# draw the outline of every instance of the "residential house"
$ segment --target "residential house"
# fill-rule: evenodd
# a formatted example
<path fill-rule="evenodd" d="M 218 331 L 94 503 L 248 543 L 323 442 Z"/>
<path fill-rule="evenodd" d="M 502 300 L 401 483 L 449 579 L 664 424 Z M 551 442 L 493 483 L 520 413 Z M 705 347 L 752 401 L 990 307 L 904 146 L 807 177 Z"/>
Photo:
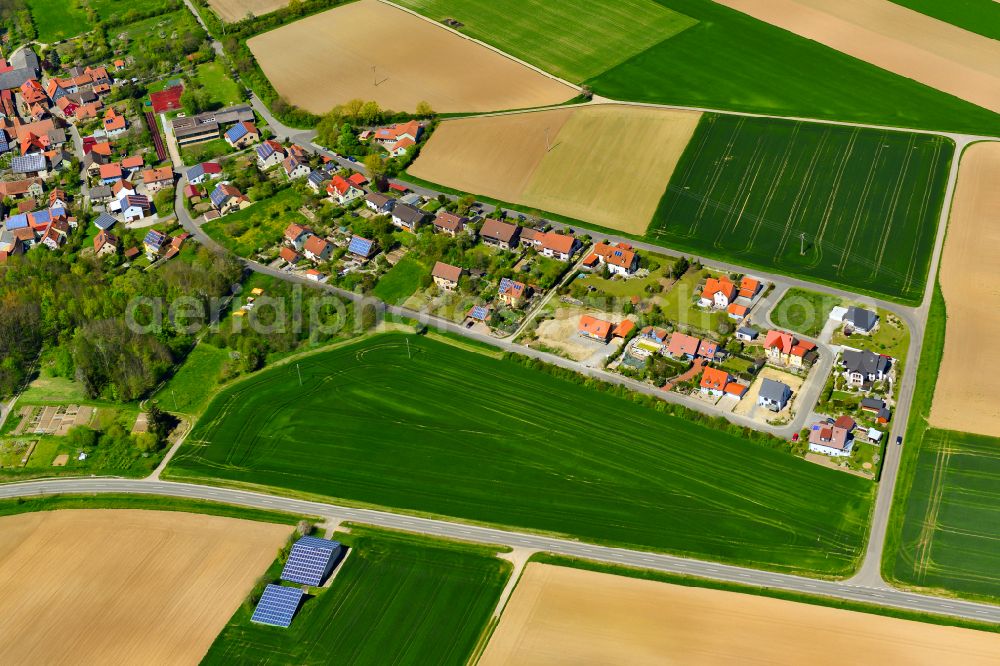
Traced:
<path fill-rule="evenodd" d="M 520 282 L 512 280 L 508 278 L 502 278 L 498 288 L 498 295 L 500 300 L 509 307 L 513 308 L 517 308 L 524 304 L 525 300 L 530 296 L 531 288 Z"/>
<path fill-rule="evenodd" d="M 186 176 L 189 183 L 197 185 L 205 182 L 209 180 L 221 177 L 222 171 L 222 166 L 215 162 L 204 162 L 192 167 L 187 171 Z"/>
<path fill-rule="evenodd" d="M 891 411 L 887 404 L 882 399 L 871 397 L 866 397 L 861 401 L 860 408 L 864 411 L 876 414 L 876 418 L 877 422 L 883 424 L 888 423 L 891 419 Z"/>
<path fill-rule="evenodd" d="M 489 320 L 491 314 L 491 310 L 490 306 L 484 305 L 474 305 L 469 311 L 467 315 L 468 318 L 475 321 L 486 322 Z"/>
<path fill-rule="evenodd" d="M 145 170 L 142 175 L 143 182 L 149 192 L 153 193 L 165 188 L 173 187 L 174 181 L 174 174 L 171 167 L 166 166 L 159 168 Z"/>
<path fill-rule="evenodd" d="M 327 192 L 331 199 L 342 206 L 364 196 L 364 191 L 346 179 L 339 175 L 334 175 L 327 187 Z"/>
<path fill-rule="evenodd" d="M 37 79 L 33 78 L 24 82 L 20 87 L 20 92 L 23 102 L 28 106 L 35 104 L 44 103 L 48 103 L 48 98 L 44 89 L 40 82 Z"/>
<path fill-rule="evenodd" d="M 287 153 L 284 147 L 278 142 L 274 140 L 266 140 L 256 147 L 256 151 L 257 161 L 259 169 L 266 170 L 279 164 L 287 157 Z"/>
<path fill-rule="evenodd" d="M 873 383 L 886 379 L 891 366 L 891 357 L 881 355 L 865 350 L 845 349 L 842 354 L 841 363 L 844 377 L 850 385 L 858 387 L 869 387 Z"/>
<path fill-rule="evenodd" d="M 700 392 L 704 395 L 709 395 L 715 397 L 721 397 L 725 392 L 726 387 L 731 383 L 731 377 L 726 371 L 717 368 L 707 367 L 703 370 L 700 386 Z"/>
<path fill-rule="evenodd" d="M 225 215 L 236 210 L 240 210 L 249 206 L 251 203 L 248 198 L 239 191 L 236 187 L 226 183 L 219 183 L 209 196 L 212 204 L 221 215 Z"/>
<path fill-rule="evenodd" d="M 755 341 L 759 334 L 757 330 L 751 327 L 745 327 L 741 327 L 736 331 L 735 336 L 738 340 L 745 342 L 750 342 Z"/>
<path fill-rule="evenodd" d="M 145 218 L 151 214 L 152 210 L 152 205 L 148 197 L 140 195 L 127 195 L 119 199 L 119 206 L 120 212 L 126 223 Z"/>
<path fill-rule="evenodd" d="M 612 330 L 612 337 L 624 339 L 634 331 L 636 326 L 634 321 L 628 319 L 624 319 Z"/>
<path fill-rule="evenodd" d="M 854 306 L 850 306 L 843 318 L 843 323 L 852 330 L 864 334 L 869 334 L 874 331 L 879 322 L 879 317 L 875 312 Z"/>
<path fill-rule="evenodd" d="M 575 237 L 567 234 L 560 234 L 552 232 L 539 232 L 535 234 L 533 242 L 535 248 L 544 256 L 556 259 L 562 261 L 569 261 L 578 248 L 579 244 Z"/>
<path fill-rule="evenodd" d="M 66 221 L 61 220 L 51 222 L 46 228 L 41 237 L 40 243 L 52 250 L 59 249 L 65 242 L 67 238 L 69 228 Z"/>
<path fill-rule="evenodd" d="M 384 147 L 392 154 L 394 150 L 398 150 L 401 142 L 406 142 L 403 148 L 410 146 L 419 141 L 424 129 L 423 124 L 415 120 L 412 120 L 407 122 L 377 129 L 372 133 L 371 138 Z"/>
<path fill-rule="evenodd" d="M 314 192 L 318 194 L 325 190 L 326 186 L 330 179 L 329 173 L 320 169 L 310 171 L 307 177 L 307 184 Z"/>
<path fill-rule="evenodd" d="M 131 179 L 144 165 L 144 158 L 140 154 L 123 158 L 120 162 L 123 171 L 124 177 Z"/>
<path fill-rule="evenodd" d="M 111 184 L 122 179 L 123 177 L 123 171 L 121 165 L 116 162 L 114 163 L 104 164 L 99 166 L 99 175 L 102 184 Z"/>
<path fill-rule="evenodd" d="M 824 421 L 814 424 L 810 428 L 808 440 L 808 447 L 810 451 L 821 454 L 836 457 L 850 456 L 855 441 L 852 434 L 853 424 L 851 428 L 844 427 L 843 422 L 839 419 L 833 425 Z M 852 424 L 854 420 L 847 417 Z"/>
<path fill-rule="evenodd" d="M 89 198 L 92 203 L 104 203 L 108 201 L 112 198 L 112 189 L 105 185 L 91 187 L 89 191 Z"/>
<path fill-rule="evenodd" d="M 310 235 L 305 241 L 303 245 L 304 253 L 307 258 L 316 262 L 320 262 L 328 260 L 332 253 L 333 245 L 318 236 Z"/>
<path fill-rule="evenodd" d="M 292 265 L 297 264 L 301 260 L 301 256 L 295 250 L 290 247 L 282 247 L 279 252 L 279 257 L 288 264 Z"/>
<path fill-rule="evenodd" d="M 731 302 L 736 298 L 737 292 L 737 288 L 729 278 L 723 275 L 717 278 L 711 277 L 707 279 L 698 304 L 702 307 L 709 307 L 717 309 L 727 309 Z"/>
<path fill-rule="evenodd" d="M 152 259 L 159 255 L 162 250 L 169 244 L 170 238 L 166 234 L 151 228 L 144 237 L 143 244 L 147 257 Z"/>
<path fill-rule="evenodd" d="M 640 332 L 641 337 L 654 341 L 660 344 L 665 344 L 668 331 L 664 329 L 650 326 L 645 326 Z"/>
<path fill-rule="evenodd" d="M 592 251 L 584 261 L 584 265 L 591 268 L 601 265 L 606 265 L 611 274 L 625 276 L 632 275 L 638 270 L 639 260 L 638 255 L 632 250 L 631 246 L 625 243 L 610 244 L 602 242 L 595 245 Z"/>
<path fill-rule="evenodd" d="M 614 325 L 610 322 L 598 319 L 590 315 L 582 315 L 578 324 L 578 334 L 581 336 L 607 343 L 610 337 L 612 328 Z"/>
<path fill-rule="evenodd" d="M 399 228 L 411 232 L 415 232 L 425 216 L 424 212 L 412 206 L 405 204 L 399 204 L 394 206 L 391 214 L 392 218 L 392 223 Z"/>
<path fill-rule="evenodd" d="M 742 298 L 753 299 L 759 291 L 761 287 L 761 283 L 758 280 L 745 276 L 741 279 L 738 296 Z"/>
<path fill-rule="evenodd" d="M 0 199 L 7 198 L 15 199 L 26 198 L 40 199 L 44 193 L 43 179 L 39 178 L 27 178 L 25 179 L 10 181 L 0 181 Z"/>
<path fill-rule="evenodd" d="M 491 246 L 507 249 L 513 249 L 519 244 L 521 228 L 517 226 L 491 218 L 485 221 L 480 231 L 480 236 L 484 243 Z"/>
<path fill-rule="evenodd" d="M 789 365 L 794 368 L 803 368 L 809 366 L 814 362 L 817 355 L 816 346 L 813 342 L 801 340 L 796 342 L 791 351 L 789 358 Z"/>
<path fill-rule="evenodd" d="M 798 341 L 791 333 L 777 330 L 769 330 L 765 338 L 764 345 L 764 349 L 768 359 L 772 363 L 778 365 L 789 365 L 791 353 L 792 349 Z"/>
<path fill-rule="evenodd" d="M 225 132 L 224 137 L 228 144 L 237 149 L 241 149 L 256 143 L 260 140 L 260 134 L 253 122 L 244 121 L 238 122 Z"/>
<path fill-rule="evenodd" d="M 781 382 L 766 378 L 762 378 L 757 404 L 766 408 L 773 412 L 780 412 L 787 406 L 792 394 L 791 388 L 787 385 Z"/>
<path fill-rule="evenodd" d="M 443 209 L 439 209 L 433 221 L 433 226 L 435 231 L 439 231 L 453 237 L 464 230 L 465 225 L 468 221 L 468 217 L 460 216 Z"/>
<path fill-rule="evenodd" d="M 285 228 L 284 235 L 285 240 L 297 251 L 301 251 L 307 239 L 313 235 L 310 230 L 302 226 L 294 223 Z"/>
<path fill-rule="evenodd" d="M 322 281 L 323 274 L 316 269 L 310 268 L 306 272 L 307 279 L 316 282 Z"/>
<path fill-rule="evenodd" d="M 293 180 L 309 176 L 311 170 L 308 163 L 300 158 L 293 155 L 282 161 L 282 166 L 287 178 Z"/>
<path fill-rule="evenodd" d="M 111 184 L 112 197 L 115 199 L 119 199 L 125 195 L 133 195 L 137 193 L 133 184 L 127 180 L 121 179 Z"/>
<path fill-rule="evenodd" d="M 366 207 L 377 214 L 383 215 L 391 212 L 395 202 L 394 199 L 377 192 L 371 192 L 365 196 L 365 203 Z"/>
<path fill-rule="evenodd" d="M 450 291 L 457 288 L 461 277 L 463 273 L 463 269 L 459 267 L 451 265 L 439 261 L 435 263 L 432 272 L 432 277 L 434 282 L 439 288 Z"/>
<path fill-rule="evenodd" d="M 125 117 L 117 113 L 115 109 L 112 107 L 105 112 L 103 119 L 103 128 L 106 135 L 112 137 L 117 136 L 123 133 L 127 130 L 128 125 Z"/>
<path fill-rule="evenodd" d="M 116 254 L 118 247 L 118 238 L 104 230 L 101 230 L 94 239 L 94 247 L 95 255 L 99 257 L 111 254 Z"/>
<path fill-rule="evenodd" d="M 374 241 L 356 235 L 351 238 L 348 247 L 348 252 L 355 257 L 366 260 L 375 255 L 377 249 Z"/>
<path fill-rule="evenodd" d="M 682 358 L 693 359 L 699 356 L 699 351 L 702 341 L 695 337 L 679 332 L 675 331 L 671 336 L 667 349 L 667 354 L 675 358 Z"/>
<path fill-rule="evenodd" d="M 749 307 L 738 303 L 730 303 L 727 309 L 728 317 L 738 321 L 742 321 L 746 317 L 749 312 Z"/>

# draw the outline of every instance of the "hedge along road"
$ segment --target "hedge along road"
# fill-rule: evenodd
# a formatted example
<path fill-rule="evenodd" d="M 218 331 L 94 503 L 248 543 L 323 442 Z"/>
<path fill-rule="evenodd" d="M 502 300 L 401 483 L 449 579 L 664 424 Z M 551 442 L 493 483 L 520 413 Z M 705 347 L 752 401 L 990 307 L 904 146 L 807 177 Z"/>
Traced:
<path fill-rule="evenodd" d="M 617 543 L 776 570 L 847 576 L 855 567 L 862 551 L 874 487 L 870 481 L 830 470 L 745 439 L 740 433 L 722 430 L 522 365 L 423 336 L 383 334 L 311 357 L 298 368 L 287 366 L 263 371 L 217 394 L 166 470 L 165 477 L 267 486 L 421 513 L 574 536 L 594 542 Z M 836 498 L 836 511 L 816 510 L 817 498 Z"/>
<path fill-rule="evenodd" d="M 69 478 L 0 485 L 0 498 L 35 497 L 54 494 L 107 493 L 125 493 L 201 499 L 269 510 L 324 517 L 330 522 L 349 521 L 474 543 L 497 544 L 632 567 L 845 600 L 993 623 L 1000 623 L 1000 606 L 935 597 L 895 590 L 875 588 L 740 567 L 630 549 L 596 545 L 539 535 L 372 510 L 270 495 L 249 491 L 164 481 L 90 478 L 80 479 Z"/>

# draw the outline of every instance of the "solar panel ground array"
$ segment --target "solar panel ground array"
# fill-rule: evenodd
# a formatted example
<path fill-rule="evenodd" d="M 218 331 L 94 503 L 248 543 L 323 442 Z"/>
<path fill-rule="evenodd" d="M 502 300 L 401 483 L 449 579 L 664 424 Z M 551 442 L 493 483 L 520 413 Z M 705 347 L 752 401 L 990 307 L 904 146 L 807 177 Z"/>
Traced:
<path fill-rule="evenodd" d="M 350 534 L 337 535 L 352 551 L 329 588 L 315 591 L 315 596 L 307 597 L 288 630 L 252 624 L 247 609 L 241 608 L 215 640 L 202 664 L 365 664 L 464 665 L 483 632 L 510 573 L 510 565 L 488 549 L 353 526 Z"/>
<path fill-rule="evenodd" d="M 282 580 L 313 586 L 318 586 L 322 584 L 324 578 L 330 570 L 335 560 L 340 555 L 341 545 L 337 542 L 309 536 L 305 536 L 296 541 L 293 546 L 281 575 Z"/>
<path fill-rule="evenodd" d="M 385 334 L 313 356 L 301 365 L 302 385 L 293 366 L 268 369 L 224 390 L 214 399 L 169 466 L 168 476 L 266 485 L 407 510 L 579 536 L 590 541 L 619 543 L 777 569 L 845 573 L 854 567 L 862 547 L 874 486 L 869 481 L 811 464 L 783 452 L 756 446 L 741 438 L 506 360 L 496 359 L 423 336 Z M 816 510 L 817 497 L 836 503 L 836 510 Z M 622 435 L 621 424 L 629 424 L 628 436 Z"/>
<path fill-rule="evenodd" d="M 918 302 L 923 294 L 953 148 L 951 140 L 936 136 L 781 120 L 706 114 L 676 169 L 647 234 L 651 239 L 677 248 L 738 263 L 804 277 L 905 302 Z"/>
<path fill-rule="evenodd" d="M 257 605 L 251 617 L 251 622 L 261 624 L 285 628 L 289 627 L 302 600 L 304 593 L 301 588 L 281 586 L 269 583 L 265 588 Z"/>

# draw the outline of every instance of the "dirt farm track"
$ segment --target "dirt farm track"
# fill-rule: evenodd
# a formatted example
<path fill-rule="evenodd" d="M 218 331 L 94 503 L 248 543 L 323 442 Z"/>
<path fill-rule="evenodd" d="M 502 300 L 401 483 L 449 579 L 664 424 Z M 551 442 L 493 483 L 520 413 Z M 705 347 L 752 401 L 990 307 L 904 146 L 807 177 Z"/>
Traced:
<path fill-rule="evenodd" d="M 531 563 L 526 567 L 478 666 L 523 666 L 565 664 L 788 664 L 817 666 L 854 663 L 925 665 L 958 664 L 995 664 L 1000 650 L 1000 634 L 934 625 L 731 592 L 675 585 L 602 573 Z"/>
<path fill-rule="evenodd" d="M 376 0 L 361 0 L 303 19 L 249 39 L 247 44 L 276 90 L 291 103 L 317 114 L 326 113 L 335 105 L 357 98 L 376 101 L 385 109 L 412 112 L 420 101 L 427 101 L 436 112 L 483 112 L 559 104 L 577 95 L 576 89 L 419 17 Z"/>
<path fill-rule="evenodd" d="M 292 531 L 288 526 L 185 513 L 130 510 L 67 510 L 0 517 L 0 654 L 0 664 L 197 664 Z"/>
<path fill-rule="evenodd" d="M 1000 112 L 1000 43 L 914 11 L 888 0 L 715 0 L 722 4 L 865 61 L 996 112 Z"/>
<path fill-rule="evenodd" d="M 993 344 L 983 344 L 985 331 L 995 331 L 1000 322 L 1000 291 L 995 274 L 1000 258 L 1000 143 L 986 142 L 969 145 L 961 159 L 958 180 L 942 257 L 939 278 L 948 314 L 944 351 L 929 421 L 935 427 L 992 436 L 1000 435 L 1000 404 L 996 399 L 1000 386 L 1000 348 Z M 975 374 L 979 381 L 969 382 L 970 363 L 986 371 Z"/>

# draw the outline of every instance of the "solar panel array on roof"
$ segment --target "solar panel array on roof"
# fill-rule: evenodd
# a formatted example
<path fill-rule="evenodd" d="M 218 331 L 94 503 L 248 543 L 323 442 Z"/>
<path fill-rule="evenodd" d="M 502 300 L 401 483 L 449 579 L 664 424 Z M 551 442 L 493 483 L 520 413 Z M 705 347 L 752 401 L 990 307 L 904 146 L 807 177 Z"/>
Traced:
<path fill-rule="evenodd" d="M 371 252 L 373 241 L 357 236 L 353 236 L 348 247 L 349 252 L 360 256 L 367 257 Z"/>
<path fill-rule="evenodd" d="M 8 151 L 10 147 L 8 141 L 6 132 L 4 130 L 0 130 L 0 153 Z"/>
<path fill-rule="evenodd" d="M 225 134 L 226 137 L 229 141 L 234 142 L 240 139 L 248 134 L 248 131 L 246 127 L 243 123 L 238 123 L 228 130 Z"/>
<path fill-rule="evenodd" d="M 489 308 L 483 305 L 473 306 L 469 314 L 471 318 L 483 321 L 486 319 L 489 313 Z"/>
<path fill-rule="evenodd" d="M 11 166 L 14 173 L 30 173 L 46 170 L 46 161 L 44 155 L 35 153 L 22 156 L 15 156 L 12 160 Z"/>
<path fill-rule="evenodd" d="M 251 622 L 285 628 L 289 627 L 294 616 L 297 611 L 304 592 L 299 588 L 268 584 L 265 589 L 251 617 Z"/>
<path fill-rule="evenodd" d="M 222 187 L 222 184 L 218 184 L 210 195 L 210 199 L 213 205 L 217 208 L 221 208 L 229 198 L 229 195 L 225 188 Z"/>
<path fill-rule="evenodd" d="M 341 549 L 341 543 L 334 541 L 308 536 L 304 536 L 295 542 L 281 574 L 282 580 L 313 586 L 319 586 L 330 571 Z"/>

